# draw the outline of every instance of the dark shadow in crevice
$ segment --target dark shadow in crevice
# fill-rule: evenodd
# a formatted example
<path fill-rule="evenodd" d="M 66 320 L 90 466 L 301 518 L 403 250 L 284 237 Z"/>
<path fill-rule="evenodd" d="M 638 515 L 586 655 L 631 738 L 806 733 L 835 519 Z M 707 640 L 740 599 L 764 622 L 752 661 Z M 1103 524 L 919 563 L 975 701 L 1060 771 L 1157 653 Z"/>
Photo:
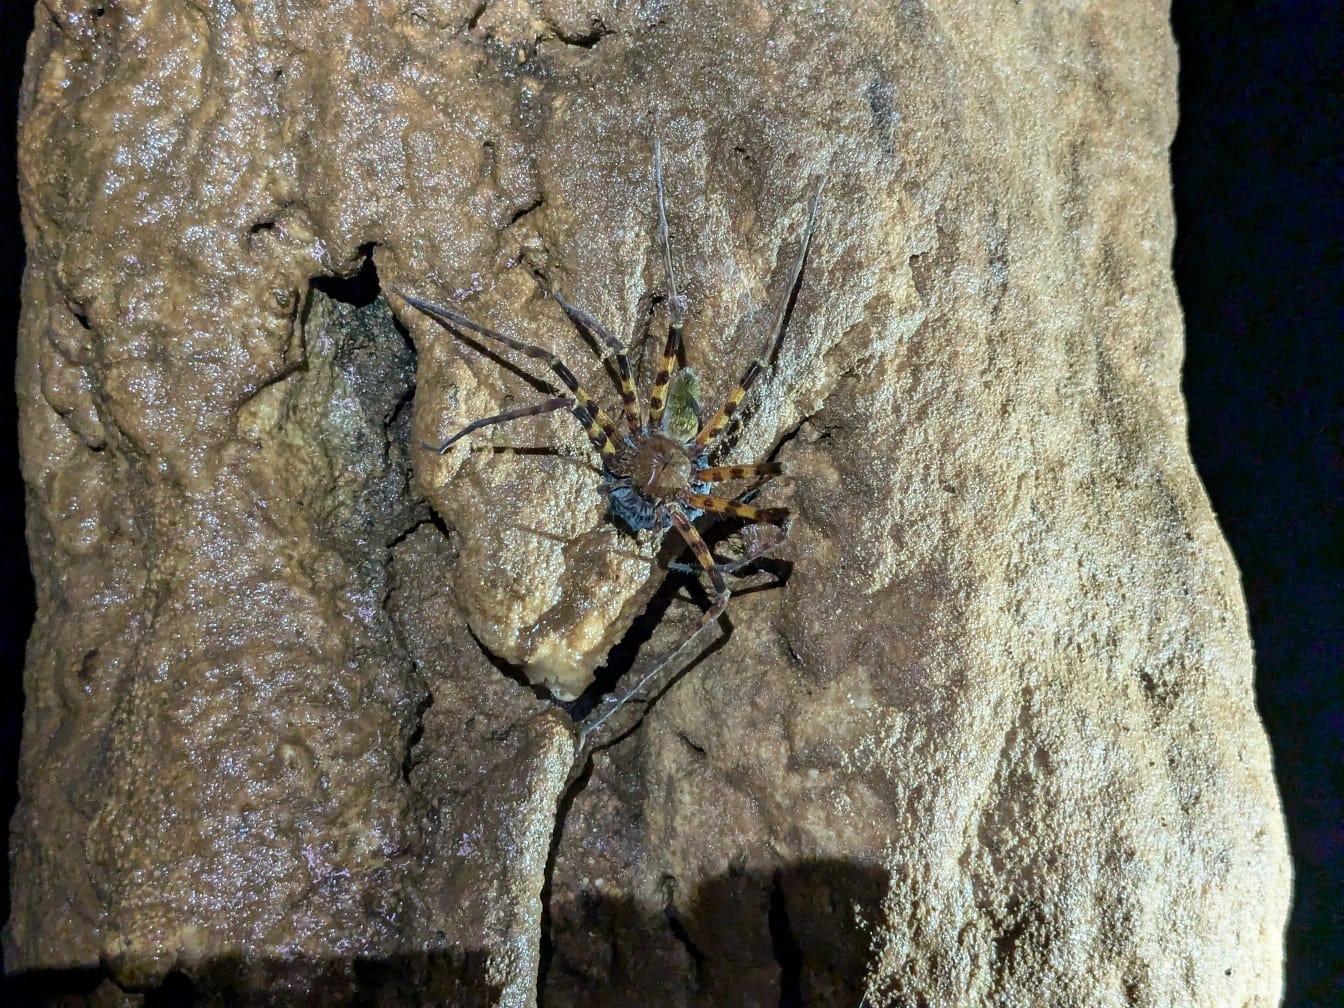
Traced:
<path fill-rule="evenodd" d="M 676 879 L 668 875 L 663 878 L 661 886 L 665 895 L 664 916 L 668 929 L 672 936 L 685 950 L 692 964 L 690 979 L 691 990 L 699 990 L 701 983 L 701 979 L 707 959 L 706 953 L 699 948 L 688 932 L 675 900 Z"/>
<path fill-rule="evenodd" d="M 424 735 L 424 715 L 434 703 L 434 695 L 432 691 L 426 691 L 417 705 L 414 716 L 414 727 L 407 738 L 401 768 L 403 782 L 409 785 L 412 772 L 422 759 L 423 753 L 418 759 L 414 750 Z"/>
<path fill-rule="evenodd" d="M 801 984 L 802 956 L 803 952 L 791 927 L 788 909 L 778 873 L 776 873 L 770 892 L 768 919 L 772 945 L 775 957 L 780 966 L 780 985 L 779 1008 L 803 1008 Z"/>
<path fill-rule="evenodd" d="M 475 30 L 478 26 L 481 19 L 489 7 L 489 0 L 479 0 L 479 2 L 475 5 L 464 26 L 464 32 L 470 32 Z"/>
<path fill-rule="evenodd" d="M 371 242 L 360 246 L 359 251 L 362 261 L 359 270 L 349 277 L 331 276 L 316 277 L 311 282 L 312 288 L 321 292 L 330 298 L 356 308 L 364 308 L 373 303 L 381 292 L 379 281 L 372 253 L 377 244 Z"/>
<path fill-rule="evenodd" d="M 188 975 L 179 970 L 173 970 L 159 986 L 145 993 L 144 997 L 143 1008 L 178 1008 L 178 1006 L 188 1006 L 197 1004 L 196 986 Z"/>
<path fill-rule="evenodd" d="M 614 34 L 614 30 L 608 27 L 604 22 L 597 18 L 593 18 L 586 30 L 573 32 L 564 32 L 555 28 L 556 37 L 566 45 L 584 49 L 592 49 L 604 38 Z"/>
<path fill-rule="evenodd" d="M 481 641 L 469 624 L 466 629 L 472 640 L 490 663 L 501 675 L 526 689 L 536 697 L 553 703 L 557 703 L 543 687 L 530 682 L 521 667 L 510 662 L 495 653 Z"/>
<path fill-rule="evenodd" d="M 454 534 L 452 529 L 440 515 L 436 510 L 431 509 L 428 520 L 445 539 L 451 540 Z"/>
<path fill-rule="evenodd" d="M 555 865 L 565 824 L 576 796 L 586 788 L 592 773 L 592 761 L 588 760 L 559 796 L 544 869 L 542 888 L 539 895 L 541 910 L 539 921 L 538 993 L 537 1008 L 544 1008 L 542 990 L 553 958 L 554 950 L 551 940 L 551 897 Z"/>
<path fill-rule="evenodd" d="M 669 572 L 642 612 L 634 621 L 623 637 L 608 651 L 607 662 L 595 671 L 594 680 L 577 699 L 560 704 L 576 723 L 587 717 L 633 668 L 642 649 L 649 643 L 681 588 L 694 579 L 685 575 Z"/>
<path fill-rule="evenodd" d="M 537 195 L 526 203 L 516 208 L 511 214 L 505 225 L 505 228 L 513 227 L 523 218 L 541 208 L 545 205 L 545 198 L 541 195 Z"/>
<path fill-rule="evenodd" d="M 441 521 L 435 521 L 435 515 L 429 514 L 408 525 L 386 544 L 386 548 L 389 552 L 393 550 L 426 524 L 434 524 L 437 529 L 447 537 L 447 532 Z"/>
<path fill-rule="evenodd" d="M 0 982 L 0 993 L 5 1004 L 28 1006 L 94 1003 L 102 988 L 114 989 L 108 970 L 99 965 L 63 969 L 41 969 L 6 975 Z"/>

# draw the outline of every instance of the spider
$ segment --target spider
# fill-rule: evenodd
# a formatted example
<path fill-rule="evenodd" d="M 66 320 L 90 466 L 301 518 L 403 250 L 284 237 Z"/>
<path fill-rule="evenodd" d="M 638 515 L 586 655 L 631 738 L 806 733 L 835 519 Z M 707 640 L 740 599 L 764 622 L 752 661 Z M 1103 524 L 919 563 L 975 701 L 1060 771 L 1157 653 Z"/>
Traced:
<path fill-rule="evenodd" d="M 474 421 L 438 445 L 421 446 L 442 456 L 465 436 L 486 427 L 561 410 L 572 411 L 600 456 L 609 512 L 632 532 L 662 532 L 674 526 L 712 582 L 714 598 L 695 629 L 608 710 L 585 726 L 579 744 L 689 647 L 695 639 L 725 611 L 730 595 L 725 577 L 780 546 L 787 540 L 792 518 L 788 508 L 753 506 L 745 501 L 770 478 L 789 475 L 781 462 L 763 461 L 745 465 L 713 465 L 710 460 L 739 413 L 744 398 L 778 352 L 799 287 L 813 232 L 822 189 L 813 195 L 783 304 L 759 354 L 749 363 L 737 386 L 708 421 L 701 422 L 698 378 L 689 367 L 679 368 L 687 300 L 678 292 L 667 222 L 661 144 L 654 138 L 654 167 L 659 239 L 666 278 L 669 322 L 664 348 L 648 400 L 647 420 L 642 411 L 625 346 L 587 312 L 567 302 L 540 273 L 538 279 L 578 330 L 608 348 L 602 359 L 614 358 L 617 384 L 623 407 L 624 430 L 594 401 L 559 357 L 549 351 L 501 334 L 459 313 L 396 290 L 398 296 L 451 331 L 468 330 L 547 365 L 567 388 L 569 393 Z M 781 533 L 765 546 L 759 541 L 732 563 L 718 563 L 693 522 L 705 512 L 729 515 L 757 525 L 776 526 Z M 712 493 L 714 483 L 753 479 L 747 491 L 733 499 Z"/>

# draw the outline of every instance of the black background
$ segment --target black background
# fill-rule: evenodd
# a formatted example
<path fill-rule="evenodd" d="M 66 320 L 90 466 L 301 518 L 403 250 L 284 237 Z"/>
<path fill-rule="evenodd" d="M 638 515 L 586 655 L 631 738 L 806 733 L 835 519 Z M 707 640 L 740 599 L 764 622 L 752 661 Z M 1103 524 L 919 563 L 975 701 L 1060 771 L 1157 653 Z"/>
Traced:
<path fill-rule="evenodd" d="M 1178 233 L 1173 262 L 1187 326 L 1186 388 L 1193 456 L 1241 568 L 1256 647 L 1258 700 L 1273 746 L 1294 857 L 1295 903 L 1288 934 L 1286 1005 L 1344 1005 L 1340 870 L 1344 823 L 1340 738 L 1344 733 L 1344 689 L 1341 685 L 1344 543 L 1339 516 L 1344 494 L 1344 414 L 1338 345 L 1341 332 L 1340 144 L 1341 46 L 1338 9 L 1328 2 L 1234 4 L 1176 0 L 1172 16 L 1181 56 L 1181 123 L 1172 154 Z M 0 824 L 9 822 L 16 796 L 14 768 L 20 735 L 22 653 L 33 615 L 32 582 L 28 572 L 12 381 L 0 380 L 0 557 L 5 585 L 0 613 Z M 0 278 L 0 362 L 12 362 L 23 251 L 15 184 L 13 119 L 30 15 L 8 16 L 0 48 L 4 92 L 0 99 Z M 8 910 L 7 868 L 1 889 Z"/>

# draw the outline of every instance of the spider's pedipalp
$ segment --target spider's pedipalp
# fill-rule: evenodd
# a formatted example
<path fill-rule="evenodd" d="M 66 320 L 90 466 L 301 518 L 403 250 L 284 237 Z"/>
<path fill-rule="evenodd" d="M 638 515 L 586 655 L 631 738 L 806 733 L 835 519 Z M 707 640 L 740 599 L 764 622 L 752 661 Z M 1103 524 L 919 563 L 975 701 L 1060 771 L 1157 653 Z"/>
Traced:
<path fill-rule="evenodd" d="M 574 325 L 595 337 L 607 347 L 615 361 L 618 378 L 618 388 L 622 401 L 627 428 L 632 435 L 640 433 L 645 428 L 630 365 L 625 346 L 604 327 L 589 313 L 571 304 L 552 288 L 543 275 L 542 281 L 548 291 Z"/>
<path fill-rule="evenodd" d="M 744 465 L 717 466 L 701 469 L 694 473 L 694 478 L 700 482 L 712 483 L 744 479 L 765 479 L 789 475 L 783 462 L 773 461 Z"/>
<path fill-rule="evenodd" d="M 459 313 L 392 289 L 402 299 L 446 327 L 456 327 L 468 330 L 501 343 L 531 358 L 546 363 L 572 393 L 576 402 L 573 410 L 595 447 L 603 456 L 604 460 L 614 458 L 618 442 L 614 424 L 598 404 L 594 402 L 560 358 L 551 352 L 504 335 L 477 323 Z"/>
<path fill-rule="evenodd" d="M 791 309 L 797 294 L 815 225 L 816 216 L 822 189 L 820 184 L 812 197 L 800 248 L 776 323 L 767 338 L 759 355 L 748 366 L 736 389 L 732 392 L 719 410 L 704 426 L 694 442 L 701 447 L 710 447 L 729 425 L 746 394 L 762 372 L 770 366 L 782 343 Z"/>
<path fill-rule="evenodd" d="M 649 422 L 653 428 L 662 428 L 668 388 L 679 356 L 685 315 L 685 303 L 678 291 L 672 257 L 666 211 L 660 140 L 655 136 L 654 147 L 659 236 L 666 279 L 669 326 L 665 345 L 656 376 L 650 391 Z"/>
<path fill-rule="evenodd" d="M 761 508 L 731 500 L 706 494 L 688 492 L 680 495 L 679 500 L 690 507 L 704 511 L 727 514 L 750 522 L 779 525 L 789 521 L 792 512 L 787 508 Z"/>
<path fill-rule="evenodd" d="M 437 446 L 422 442 L 423 447 L 440 455 L 444 455 L 452 445 L 470 433 L 485 427 L 525 417 L 541 415 L 563 409 L 574 409 L 577 401 L 571 395 L 551 399 L 532 406 L 513 409 L 499 414 L 474 421 Z"/>

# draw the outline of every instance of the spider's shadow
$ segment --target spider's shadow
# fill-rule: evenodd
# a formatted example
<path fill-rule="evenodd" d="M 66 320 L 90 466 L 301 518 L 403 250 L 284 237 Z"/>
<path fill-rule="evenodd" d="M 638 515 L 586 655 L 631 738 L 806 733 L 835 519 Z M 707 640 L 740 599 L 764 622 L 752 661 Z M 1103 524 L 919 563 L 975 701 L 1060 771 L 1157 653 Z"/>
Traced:
<path fill-rule="evenodd" d="M 713 601 L 699 570 L 678 570 L 667 562 L 685 549 L 685 545 L 669 539 L 660 552 L 659 559 L 666 571 L 663 582 L 623 637 L 610 651 L 606 663 L 595 671 L 593 682 L 577 699 L 559 704 L 577 722 L 581 721 L 618 687 L 636 665 L 674 601 L 686 602 L 702 613 L 709 608 Z M 664 693 L 703 662 L 726 645 L 734 630 L 727 610 L 717 620 L 720 632 L 670 676 L 656 695 L 645 701 L 650 709 Z M 740 581 L 755 571 L 764 571 L 769 577 L 732 593 L 738 598 L 781 587 L 787 583 L 792 571 L 792 562 L 761 557 L 744 568 L 744 575 L 731 576 Z M 646 662 L 658 659 L 645 655 Z"/>

